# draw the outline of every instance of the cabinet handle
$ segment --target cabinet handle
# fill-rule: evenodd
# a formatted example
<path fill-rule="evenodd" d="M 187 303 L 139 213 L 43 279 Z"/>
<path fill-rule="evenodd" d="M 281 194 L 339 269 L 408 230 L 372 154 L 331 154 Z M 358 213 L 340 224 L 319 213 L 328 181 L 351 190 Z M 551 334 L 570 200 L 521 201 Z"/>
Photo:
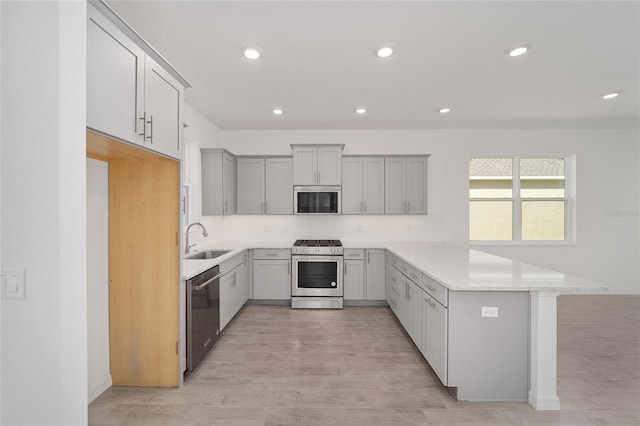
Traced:
<path fill-rule="evenodd" d="M 266 215 L 268 210 L 267 206 L 267 203 L 265 200 L 264 205 L 264 212 Z"/>
<path fill-rule="evenodd" d="M 434 302 L 427 298 L 426 298 L 423 300 L 431 306 L 431 307 L 436 308 L 436 306 Z"/>
<path fill-rule="evenodd" d="M 407 213 L 411 212 L 410 211 L 410 201 L 407 201 Z"/>
<path fill-rule="evenodd" d="M 366 208 L 366 201 L 363 201 L 364 207 L 364 212 L 365 214 L 367 209 Z"/>
<path fill-rule="evenodd" d="M 349 264 L 345 263 L 344 264 L 344 274 L 347 275 L 347 265 Z"/>
<path fill-rule="evenodd" d="M 266 256 L 278 256 L 278 253 L 265 253 Z"/>
<path fill-rule="evenodd" d="M 146 111 L 142 117 L 138 119 L 142 121 L 142 133 L 139 133 L 140 136 L 143 136 L 143 140 L 146 140 Z"/>
<path fill-rule="evenodd" d="M 153 117 L 151 114 L 149 117 L 149 121 L 147 121 L 147 124 L 150 124 L 150 129 L 149 136 L 146 137 L 146 139 L 150 140 L 150 141 L 153 145 Z"/>
<path fill-rule="evenodd" d="M 370 261 L 370 253 L 368 250 L 367 255 L 367 262 L 369 265 Z"/>
<path fill-rule="evenodd" d="M 223 213 L 225 213 L 226 215 L 227 211 L 227 201 L 224 201 Z"/>
<path fill-rule="evenodd" d="M 291 262 L 288 262 L 288 275 L 291 275 Z"/>
<path fill-rule="evenodd" d="M 318 185 L 321 181 L 321 177 L 320 177 L 321 175 L 319 170 L 317 174 L 318 176 L 317 181 Z"/>
<path fill-rule="evenodd" d="M 427 284 L 427 288 L 433 292 L 437 292 L 436 288 L 433 287 L 429 284 Z"/>

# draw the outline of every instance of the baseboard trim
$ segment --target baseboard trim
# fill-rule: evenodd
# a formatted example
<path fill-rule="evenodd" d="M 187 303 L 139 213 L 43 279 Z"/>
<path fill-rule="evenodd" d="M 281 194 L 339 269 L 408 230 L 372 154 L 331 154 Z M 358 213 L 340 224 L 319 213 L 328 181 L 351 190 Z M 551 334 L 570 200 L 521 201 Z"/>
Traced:
<path fill-rule="evenodd" d="M 112 386 L 112 378 L 109 373 L 100 384 L 96 386 L 89 390 L 88 397 L 88 401 L 89 405 L 92 402 L 108 389 Z"/>
<path fill-rule="evenodd" d="M 536 410 L 541 411 L 555 411 L 560 410 L 560 402 L 558 396 L 537 396 L 530 391 L 528 401 L 531 406 Z"/>

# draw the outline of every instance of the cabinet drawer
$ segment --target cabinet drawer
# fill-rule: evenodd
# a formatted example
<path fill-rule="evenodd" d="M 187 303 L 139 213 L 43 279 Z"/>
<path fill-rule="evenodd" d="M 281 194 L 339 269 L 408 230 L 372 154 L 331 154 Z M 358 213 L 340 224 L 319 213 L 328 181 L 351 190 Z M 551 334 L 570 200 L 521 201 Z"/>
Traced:
<path fill-rule="evenodd" d="M 344 258 L 345 260 L 350 259 L 363 260 L 364 258 L 364 250 L 362 249 L 344 249 Z"/>
<path fill-rule="evenodd" d="M 388 255 L 389 260 L 389 264 L 396 268 L 411 280 L 419 286 L 422 287 L 422 272 L 415 268 L 411 266 L 399 258 L 393 255 Z"/>
<path fill-rule="evenodd" d="M 254 249 L 254 259 L 258 259 L 271 260 L 276 259 L 287 260 L 291 260 L 291 253 L 290 249 Z"/>
<path fill-rule="evenodd" d="M 439 302 L 445 307 L 449 306 L 448 305 L 448 289 L 441 284 L 437 282 L 427 275 L 423 273 L 423 279 L 422 286 L 425 291 Z"/>
<path fill-rule="evenodd" d="M 220 272 L 222 275 L 226 274 L 241 265 L 246 262 L 246 252 L 244 251 L 219 265 L 220 266 Z"/>

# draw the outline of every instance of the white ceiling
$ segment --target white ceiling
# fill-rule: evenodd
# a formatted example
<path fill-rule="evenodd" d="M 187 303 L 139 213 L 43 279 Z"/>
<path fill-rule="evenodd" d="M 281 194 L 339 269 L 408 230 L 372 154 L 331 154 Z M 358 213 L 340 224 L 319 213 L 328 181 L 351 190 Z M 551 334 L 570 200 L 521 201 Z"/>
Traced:
<path fill-rule="evenodd" d="M 639 122 L 640 2 L 472 1 L 255 1 L 117 1 L 107 2 L 194 85 L 186 93 L 186 101 L 224 130 L 331 129 L 531 128 L 638 128 Z M 397 46 L 397 54 L 385 60 L 374 57 L 374 48 L 387 41 Z M 531 43 L 533 49 L 523 57 L 507 58 L 505 50 L 523 42 Z M 246 45 L 259 46 L 264 56 L 254 63 L 244 58 L 240 50 Z M 623 88 L 623 96 L 604 102 L 600 95 Z M 365 106 L 370 111 L 364 116 L 355 116 L 354 107 Z M 281 117 L 270 112 L 275 105 L 286 109 Z M 453 109 L 446 116 L 436 111 L 443 105 Z"/>

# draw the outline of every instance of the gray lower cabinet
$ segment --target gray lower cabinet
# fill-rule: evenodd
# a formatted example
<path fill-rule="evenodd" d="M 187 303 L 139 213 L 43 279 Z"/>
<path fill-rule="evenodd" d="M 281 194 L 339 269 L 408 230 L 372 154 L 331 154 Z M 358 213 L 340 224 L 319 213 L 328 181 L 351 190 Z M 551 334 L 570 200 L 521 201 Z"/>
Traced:
<path fill-rule="evenodd" d="M 368 249 L 366 252 L 366 291 L 365 296 L 366 300 L 385 300 L 385 289 L 386 251 L 382 249 Z"/>
<path fill-rule="evenodd" d="M 427 214 L 427 157 L 421 156 L 414 157 L 385 157 L 385 214 Z"/>
<path fill-rule="evenodd" d="M 291 254 L 289 249 L 254 249 L 253 272 L 253 299 L 262 300 L 286 300 L 291 298 Z"/>
<path fill-rule="evenodd" d="M 384 157 L 342 157 L 342 214 L 384 214 L 384 201 L 385 197 L 384 178 Z"/>
<path fill-rule="evenodd" d="M 344 259 L 344 300 L 364 300 L 365 297 L 364 292 L 365 275 L 364 266 L 364 262 L 362 259 L 350 260 Z"/>
<path fill-rule="evenodd" d="M 423 329 L 422 344 L 420 348 L 421 352 L 433 370 L 444 385 L 447 385 L 447 362 L 448 344 L 447 340 L 448 322 L 448 309 L 439 302 L 427 292 L 422 292 L 422 319 Z"/>
<path fill-rule="evenodd" d="M 293 214 L 292 157 L 272 158 L 247 158 L 239 157 L 237 161 L 237 214 Z"/>
<path fill-rule="evenodd" d="M 236 210 L 236 160 L 234 156 L 226 150 L 220 149 L 201 149 L 202 199 L 202 215 L 218 215 L 235 214 Z"/>
<path fill-rule="evenodd" d="M 344 254 L 344 300 L 359 300 L 384 301 L 386 292 L 385 287 L 385 250 L 381 249 L 345 249 Z"/>
<path fill-rule="evenodd" d="M 248 300 L 248 287 L 246 269 L 246 252 L 220 264 L 220 271 L 221 275 L 220 282 L 220 330 L 222 331 L 236 314 Z"/>

